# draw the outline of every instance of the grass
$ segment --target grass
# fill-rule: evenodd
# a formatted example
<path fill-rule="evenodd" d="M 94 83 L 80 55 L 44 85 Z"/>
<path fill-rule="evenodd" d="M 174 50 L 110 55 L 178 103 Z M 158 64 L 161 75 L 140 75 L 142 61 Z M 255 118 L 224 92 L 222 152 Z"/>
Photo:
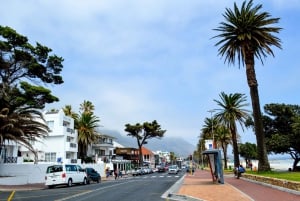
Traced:
<path fill-rule="evenodd" d="M 300 182 L 300 172 L 281 171 L 270 171 L 262 172 L 252 171 L 249 169 L 247 169 L 246 172 L 247 174 L 251 174 L 255 175 L 268 177 L 280 179 L 284 179 L 287 180 Z M 232 174 L 234 170 L 226 169 L 224 170 L 224 174 Z"/>
<path fill-rule="evenodd" d="M 247 174 L 250 174 L 262 176 L 274 178 L 283 179 L 291 181 L 295 181 L 300 182 L 300 172 L 290 172 L 286 171 L 282 172 L 277 171 L 273 171 L 259 172 L 259 173 L 255 171 L 247 171 Z"/>

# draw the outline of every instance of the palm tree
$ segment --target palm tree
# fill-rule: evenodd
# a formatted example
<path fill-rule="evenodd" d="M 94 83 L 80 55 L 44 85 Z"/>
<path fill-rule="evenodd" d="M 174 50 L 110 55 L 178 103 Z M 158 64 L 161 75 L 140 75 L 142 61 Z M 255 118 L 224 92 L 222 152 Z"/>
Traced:
<path fill-rule="evenodd" d="M 218 144 L 218 139 L 214 137 L 214 132 L 218 126 L 218 122 L 219 123 L 215 117 L 214 116 L 211 118 L 205 118 L 203 127 L 202 127 L 201 131 L 202 133 L 201 138 L 206 140 L 207 139 L 211 139 L 215 142 L 212 143 L 214 144 L 213 146 L 215 149 L 215 144 Z"/>
<path fill-rule="evenodd" d="M 215 130 L 215 139 L 217 139 L 217 147 L 221 147 L 223 151 L 224 161 L 224 168 L 227 169 L 227 149 L 229 144 L 232 144 L 232 141 L 230 132 L 228 128 L 224 125 L 222 125 L 220 124 Z"/>
<path fill-rule="evenodd" d="M 256 138 L 258 149 L 258 158 L 259 162 L 258 171 L 270 170 L 270 166 L 268 160 L 262 121 L 258 89 L 258 84 L 255 73 L 254 60 L 255 57 L 263 63 L 263 59 L 270 55 L 275 56 L 270 46 L 274 46 L 281 48 L 281 40 L 272 34 L 280 32 L 281 28 L 272 26 L 272 24 L 278 23 L 279 18 L 271 18 L 271 15 L 267 12 L 261 12 L 262 5 L 260 4 L 253 7 L 253 1 L 250 0 L 247 4 L 245 0 L 239 10 L 235 2 L 233 11 L 227 7 L 224 16 L 226 22 L 221 22 L 219 27 L 214 30 L 222 33 L 213 37 L 222 39 L 214 45 L 218 46 L 222 46 L 218 49 L 219 55 L 224 56 L 226 61 L 230 64 L 234 64 L 237 58 L 239 65 L 242 63 L 246 65 L 246 71 L 248 86 L 249 86 L 253 111 Z"/>
<path fill-rule="evenodd" d="M 77 121 L 77 128 L 76 128 L 78 131 L 78 152 L 79 158 L 84 159 L 87 155 L 87 151 L 88 145 L 89 145 L 95 142 L 99 139 L 100 135 L 96 130 L 96 129 L 99 125 L 98 126 L 98 122 L 100 122 L 99 118 L 94 115 L 91 113 L 81 113 Z"/>
<path fill-rule="evenodd" d="M 0 146 L 2 147 L 5 141 L 13 141 L 18 143 L 24 146 L 34 154 L 35 158 L 34 162 L 37 163 L 38 157 L 37 159 L 37 154 L 32 145 L 32 141 L 38 141 L 42 138 L 48 135 L 48 127 L 43 117 L 42 113 L 38 110 L 28 108 L 26 109 L 18 109 L 13 112 L 15 113 L 10 113 L 8 108 L 3 108 L 0 112 Z"/>
<path fill-rule="evenodd" d="M 78 114 L 76 113 L 72 110 L 72 106 L 70 105 L 65 105 L 65 107 L 63 109 L 65 115 L 71 117 L 75 120 L 78 119 Z"/>
<path fill-rule="evenodd" d="M 222 91 L 220 95 L 219 96 L 221 100 L 213 100 L 222 108 L 218 109 L 215 109 L 216 112 L 215 117 L 224 125 L 230 130 L 233 148 L 234 156 L 234 164 L 237 168 L 240 164 L 239 160 L 238 143 L 237 144 L 238 137 L 236 121 L 239 122 L 240 125 L 242 129 L 246 120 L 249 118 L 248 110 L 242 108 L 249 105 L 246 102 L 245 104 L 246 98 L 244 94 L 237 93 L 228 95 L 223 92 Z"/>
<path fill-rule="evenodd" d="M 80 110 L 84 113 L 93 113 L 93 112 L 95 108 L 93 104 L 92 103 L 92 102 L 84 100 L 85 101 L 81 104 L 80 105 Z"/>
<path fill-rule="evenodd" d="M 214 147 L 221 147 L 223 152 L 224 160 L 224 166 L 227 170 L 227 149 L 229 144 L 232 144 L 230 132 L 226 127 L 225 125 L 224 125 L 220 122 L 218 120 L 214 115 L 212 118 L 205 118 L 204 124 L 201 130 L 200 140 L 199 142 L 201 146 L 202 144 L 206 139 L 212 139 L 212 135 L 214 135 Z"/>

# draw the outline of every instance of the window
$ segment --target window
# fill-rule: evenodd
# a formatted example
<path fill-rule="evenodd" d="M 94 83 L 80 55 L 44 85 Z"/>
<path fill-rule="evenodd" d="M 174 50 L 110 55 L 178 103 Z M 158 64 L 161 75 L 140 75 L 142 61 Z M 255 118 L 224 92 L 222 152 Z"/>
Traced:
<path fill-rule="evenodd" d="M 48 152 L 50 153 L 45 153 L 45 161 L 48 162 L 56 162 L 56 152 Z"/>

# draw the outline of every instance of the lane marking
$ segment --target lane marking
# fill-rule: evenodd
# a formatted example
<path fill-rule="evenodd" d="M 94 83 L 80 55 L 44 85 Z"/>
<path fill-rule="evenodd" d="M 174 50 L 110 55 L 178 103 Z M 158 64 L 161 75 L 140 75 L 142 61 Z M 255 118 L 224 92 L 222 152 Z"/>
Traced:
<path fill-rule="evenodd" d="M 12 192 L 8 198 L 8 200 L 6 201 L 11 201 L 15 193 L 15 190 L 13 191 Z"/>

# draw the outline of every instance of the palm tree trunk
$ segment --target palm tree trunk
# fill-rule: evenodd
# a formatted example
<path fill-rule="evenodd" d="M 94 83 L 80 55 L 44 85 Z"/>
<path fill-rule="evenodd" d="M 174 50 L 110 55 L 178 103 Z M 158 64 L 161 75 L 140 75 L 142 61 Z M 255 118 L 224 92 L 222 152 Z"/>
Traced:
<path fill-rule="evenodd" d="M 254 125 L 257 144 L 257 148 L 258 162 L 259 160 L 258 167 L 258 171 L 266 171 L 270 170 L 270 166 L 267 155 L 264 131 L 263 130 L 263 126 L 261 114 L 259 96 L 258 91 L 258 87 L 254 66 L 254 55 L 250 53 L 248 53 L 245 60 L 246 64 L 246 72 L 248 85 L 250 89 L 250 93 L 251 97 L 253 113 L 254 121 Z"/>
<path fill-rule="evenodd" d="M 227 146 L 224 142 L 224 145 L 222 142 L 222 146 L 224 158 L 224 169 L 227 169 Z"/>
<path fill-rule="evenodd" d="M 239 167 L 240 163 L 239 158 L 239 154 L 237 140 L 236 128 L 231 128 L 230 131 L 231 129 L 232 137 L 232 144 L 233 148 L 234 160 L 234 167 Z"/>

